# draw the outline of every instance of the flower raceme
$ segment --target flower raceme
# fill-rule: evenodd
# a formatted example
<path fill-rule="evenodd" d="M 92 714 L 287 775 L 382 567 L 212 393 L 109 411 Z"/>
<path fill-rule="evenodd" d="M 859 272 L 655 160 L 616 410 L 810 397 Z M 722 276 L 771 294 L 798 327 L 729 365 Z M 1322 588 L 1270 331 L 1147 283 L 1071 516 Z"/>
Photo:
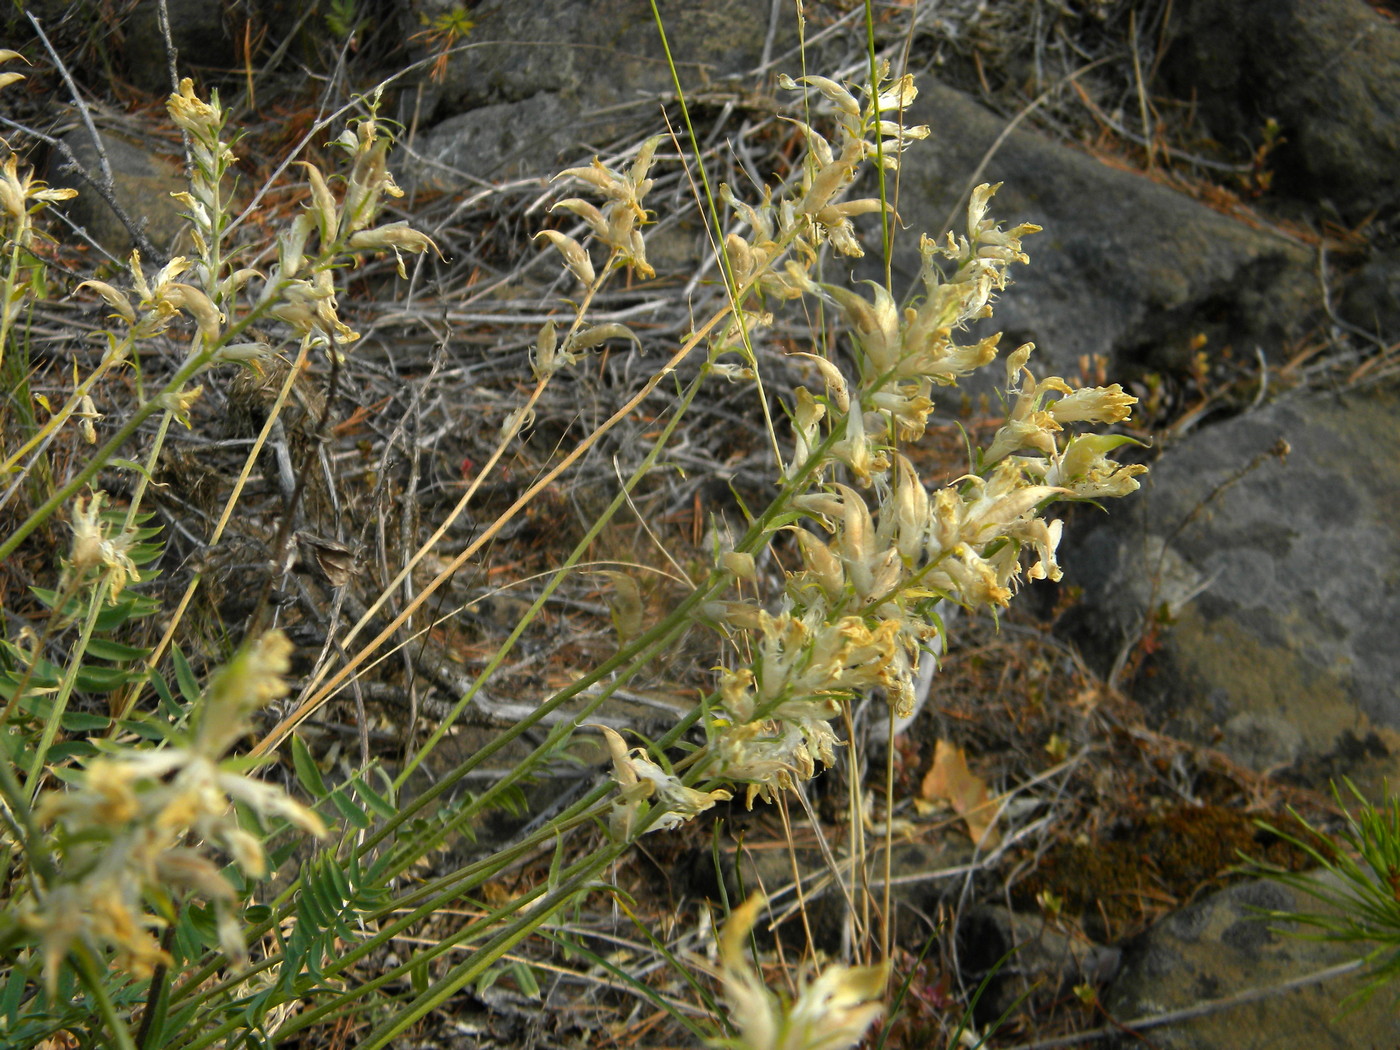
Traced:
<path fill-rule="evenodd" d="M 77 196 L 77 191 L 69 188 L 50 188 L 42 181 L 35 178 L 32 169 L 19 170 L 19 158 L 11 152 L 0 166 L 0 227 L 5 233 L 5 239 L 18 248 L 27 248 L 32 244 L 35 234 L 32 219 L 33 212 L 51 203 L 60 202 Z M 7 72 L 0 75 L 0 90 L 26 78 L 23 73 Z M 18 52 L 8 49 L 0 49 L 0 64 L 23 58 Z M 8 146 L 4 139 L 0 139 L 0 145 Z"/>
<path fill-rule="evenodd" d="M 642 226 L 648 219 L 642 201 L 654 184 L 647 176 L 664 137 L 655 135 L 641 146 L 630 168 L 624 173 L 607 167 L 595 158 L 590 166 L 565 169 L 555 179 L 572 178 L 588 186 L 605 199 L 601 207 L 581 198 L 569 198 L 556 202 L 551 209 L 570 212 L 582 219 L 598 242 L 610 249 L 617 264 L 632 267 L 640 277 L 648 278 L 656 275 L 647 260 Z M 589 255 L 577 240 L 559 231 L 545 230 L 536 235 L 550 241 L 560 253 L 572 273 L 585 286 L 593 284 L 596 276 Z"/>
<path fill-rule="evenodd" d="M 214 903 L 221 946 L 231 958 L 245 954 L 240 927 L 229 909 L 237 895 L 209 850 L 219 846 L 249 877 L 260 878 L 268 871 L 261 839 L 243 827 L 233 807 L 240 803 L 263 819 L 281 819 L 316 837 L 327 833 L 321 818 L 278 788 L 246 775 L 226 753 L 249 730 L 252 712 L 287 693 L 292 643 L 279 631 L 270 631 L 248 644 L 212 677 L 201 703 L 197 728 L 189 737 L 162 749 L 115 747 L 89 763 L 74 788 L 48 791 L 41 798 L 37 813 L 40 823 L 56 826 L 61 862 L 56 873 L 33 897 L 20 903 L 22 922 L 39 937 L 46 979 L 52 989 L 65 955 L 76 939 L 113 947 L 115 965 L 141 978 L 170 959 L 151 931 L 164 923 L 144 906 L 143 895 L 170 887 Z"/>
<path fill-rule="evenodd" d="M 749 600 L 707 602 L 704 615 L 727 630 L 735 655 L 721 668 L 709 711 L 706 749 L 690 764 L 685 784 L 716 780 L 746 785 L 747 802 L 770 797 L 834 761 L 839 741 L 830 723 L 852 697 L 881 693 L 899 718 L 916 709 L 916 669 L 945 645 L 938 603 L 995 610 L 1008 604 L 1021 580 L 1058 579 L 1061 523 L 1045 516 L 1053 501 L 1125 495 L 1136 489 L 1143 465 L 1115 463 L 1106 455 L 1127 437 L 1074 432 L 1074 426 L 1122 423 L 1135 400 L 1116 385 L 1076 389 L 1058 377 L 1035 378 L 1027 364 L 1034 346 L 1022 345 L 1006 361 L 1007 417 L 987 448 L 974 451 L 967 475 L 930 489 L 902 448 L 924 436 L 936 392 L 995 362 L 1000 334 L 958 342 L 968 323 L 988 317 L 1013 265 L 1030 262 L 1021 242 L 1041 228 L 1028 222 L 1005 228 L 989 214 L 998 185 L 979 185 L 970 196 L 963 233 L 921 238 L 917 294 L 902 306 L 892 290 L 871 281 L 868 293 L 814 278 L 823 252 L 861 256 L 855 220 L 891 210 L 884 201 L 846 198 L 872 160 L 894 170 L 928 128 L 904 128 L 897 118 L 917 95 L 911 77 L 889 80 L 886 69 L 875 86 L 850 89 L 825 77 L 780 78 L 779 87 L 812 93 L 804 120 L 796 120 L 807 154 L 787 186 L 765 187 L 756 203 L 742 201 L 728 185 L 719 191 L 736 224 L 722 239 L 734 310 L 710 338 L 709 370 L 732 381 L 758 380 L 758 358 L 751 348 L 773 322 L 766 300 L 817 299 L 833 308 L 846 327 L 845 361 L 809 349 L 793 353 L 820 377 L 820 391 L 796 387 L 790 408 L 791 452 L 779 466 L 781 488 L 763 542 L 789 531 L 797 542 L 783 592 L 770 611 Z M 581 218 L 615 264 L 648 276 L 641 228 L 657 140 L 649 141 L 626 173 L 595 163 L 563 173 L 604 199 L 601 205 L 572 197 L 554 206 Z M 619 796 L 613 831 L 630 828 L 644 799 L 666 804 L 666 827 L 713 805 L 714 792 L 685 796 L 682 782 L 610 737 Z M 591 289 L 601 279 L 585 246 L 560 231 L 543 232 L 576 278 Z M 548 324 L 536 345 L 535 372 L 542 377 L 577 360 L 577 335 L 561 342 Z M 717 570 L 752 585 L 754 549 L 717 551 Z M 737 351 L 742 365 L 720 360 Z"/>
<path fill-rule="evenodd" d="M 249 813 L 274 831 L 283 823 L 313 836 L 326 834 L 322 819 L 278 788 L 248 775 L 249 759 L 229 754 L 249 731 L 254 710 L 287 693 L 292 644 L 277 630 L 250 640 L 216 673 L 193 705 L 193 728 L 170 727 L 160 748 L 105 741 L 97 756 L 71 772 L 66 786 L 41 793 L 35 812 L 36 841 L 29 853 L 49 858 L 42 867 L 34 865 L 13 912 L 37 942 L 45 981 L 53 993 L 71 950 L 111 951 L 116 966 L 141 979 L 171 960 L 158 939 L 170 912 L 150 905 L 176 895 L 211 902 L 222 948 L 233 959 L 243 956 L 242 932 L 234 908 L 240 895 L 224 869 L 230 859 L 250 878 L 266 875 L 265 833 L 247 824 Z M 311 203 L 279 238 L 277 258 L 267 275 L 237 262 L 257 246 L 231 243 L 224 179 L 235 157 L 223 137 L 225 114 L 216 96 L 201 100 L 186 79 L 168 101 L 169 116 L 190 136 L 189 190 L 176 195 L 190 220 L 194 250 L 148 273 L 138 252 L 130 255 L 124 289 L 97 279 L 79 285 L 101 297 L 125 332 L 110 335 L 99 373 L 131 359 L 140 341 L 165 334 L 188 341 L 181 372 L 141 407 L 159 409 L 187 425 L 206 370 L 225 361 L 256 365 L 272 348 L 241 333 L 255 321 L 282 320 L 307 347 L 349 343 L 357 335 L 338 315 L 335 278 L 358 251 L 419 252 L 436 248 L 430 239 L 398 222 L 375 225 L 385 199 L 398 193 L 384 161 L 388 144 L 372 116 L 353 124 L 334 142 L 350 157 L 341 201 L 320 169 L 306 167 Z M 73 542 L 64 564 L 63 588 L 101 588 L 114 603 L 126 585 L 141 580 L 134 555 L 141 530 L 116 525 L 99 490 L 72 505 Z M 0 221 L 14 245 L 25 244 L 31 208 L 70 194 L 43 189 L 9 157 L 0 172 Z M 100 415 L 89 392 L 93 378 L 78 387 L 65 413 L 77 419 L 91 442 Z M 0 74 L 0 88 L 14 77 Z"/>

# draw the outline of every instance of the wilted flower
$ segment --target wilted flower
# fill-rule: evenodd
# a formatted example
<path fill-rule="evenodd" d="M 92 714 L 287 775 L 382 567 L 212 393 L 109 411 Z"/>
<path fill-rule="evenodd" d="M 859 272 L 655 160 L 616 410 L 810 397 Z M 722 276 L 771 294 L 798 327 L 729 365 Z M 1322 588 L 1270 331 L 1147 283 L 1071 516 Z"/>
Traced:
<path fill-rule="evenodd" d="M 280 282 L 281 300 L 268 311 L 270 315 L 290 325 L 302 338 L 310 338 L 319 333 L 341 345 L 358 340 L 359 334 L 347 326 L 338 315 L 338 302 L 331 273 L 327 270 L 319 270 L 311 280 L 301 279 Z"/>
<path fill-rule="evenodd" d="M 162 309 L 166 306 L 182 311 L 194 318 L 198 327 L 200 341 L 205 345 L 211 345 L 219 339 L 225 317 L 204 292 L 194 286 L 179 282 L 170 281 L 164 283 L 159 292 L 162 305 L 157 309 Z"/>
<path fill-rule="evenodd" d="M 883 1013 L 882 997 L 887 979 L 887 967 L 830 965 L 814 978 L 802 981 L 796 999 L 790 1002 L 768 989 L 748 959 L 749 935 L 766 900 L 757 894 L 734 910 L 720 935 L 721 977 L 737 1037 L 718 1041 L 715 1045 L 741 1050 L 846 1050 L 859 1042 L 872 1023 Z"/>
<path fill-rule="evenodd" d="M 0 217 L 4 218 L 11 231 L 8 238 L 24 248 L 32 242 L 34 234 L 31 219 L 31 211 L 50 203 L 71 199 L 77 195 L 77 190 L 66 188 L 47 188 L 47 184 L 35 178 L 32 169 L 26 168 L 22 174 L 19 170 L 17 156 L 11 153 L 0 167 Z M 32 208 L 30 202 L 36 202 Z"/>
<path fill-rule="evenodd" d="M 712 748 L 717 773 L 746 786 L 746 804 L 751 810 L 755 798 L 771 799 L 775 793 L 788 789 L 795 780 L 806 780 L 814 774 L 815 766 L 801 729 L 793 723 L 767 720 L 739 723 L 723 720 L 714 726 L 715 738 Z"/>
<path fill-rule="evenodd" d="M 76 573 L 81 577 L 95 570 L 101 570 L 108 582 L 108 601 L 115 602 L 128 582 L 140 582 L 141 576 L 128 551 L 137 538 L 133 534 L 124 532 L 115 538 L 110 535 L 111 527 L 102 517 L 102 510 L 106 500 L 106 493 L 98 490 L 88 499 L 81 496 L 75 501 L 72 520 L 73 541 L 66 567 L 67 573 Z"/>
<path fill-rule="evenodd" d="M 613 778 L 620 788 L 619 796 L 613 803 L 610 828 L 615 838 L 622 842 L 628 840 L 643 811 L 641 807 L 646 800 L 653 799 L 662 812 L 650 825 L 646 831 L 669 830 L 678 827 L 715 804 L 733 797 L 729 791 L 722 789 L 706 792 L 686 786 L 673 774 L 668 773 L 649 759 L 642 748 L 628 749 L 622 737 L 614 729 L 599 725 L 598 729 L 604 734 L 613 765 Z"/>
<path fill-rule="evenodd" d="M 863 413 L 857 409 L 846 414 L 846 430 L 841 440 L 833 443 L 829 450 L 831 456 L 845 464 L 851 471 L 862 486 L 870 487 L 876 474 L 882 474 L 888 469 L 889 459 L 885 452 L 877 446 L 875 438 L 867 434 Z"/>
<path fill-rule="evenodd" d="M 148 976 L 153 967 L 168 960 L 149 931 L 163 923 L 146 909 L 143 897 L 157 886 L 193 894 L 215 902 L 221 946 L 235 958 L 243 951 L 242 938 L 226 906 L 236 897 L 232 886 L 204 851 L 209 844 L 221 847 L 252 877 L 264 876 L 267 867 L 261 840 L 241 826 L 233 804 L 241 804 L 262 818 L 281 818 L 315 836 L 327 831 L 318 815 L 274 786 L 245 776 L 223 753 L 249 729 L 248 716 L 259 706 L 286 693 L 291 644 L 279 631 L 270 631 L 247 645 L 214 675 L 199 706 L 199 725 L 192 739 L 159 749 L 120 748 L 91 760 L 74 787 L 44 793 L 36 810 L 39 823 L 62 825 L 63 837 L 61 880 L 21 906 L 22 921 L 39 935 L 46 979 L 53 981 L 70 944 L 83 935 L 116 949 L 116 964 L 136 976 Z M 182 845 L 187 836 L 204 843 L 205 847 Z"/>

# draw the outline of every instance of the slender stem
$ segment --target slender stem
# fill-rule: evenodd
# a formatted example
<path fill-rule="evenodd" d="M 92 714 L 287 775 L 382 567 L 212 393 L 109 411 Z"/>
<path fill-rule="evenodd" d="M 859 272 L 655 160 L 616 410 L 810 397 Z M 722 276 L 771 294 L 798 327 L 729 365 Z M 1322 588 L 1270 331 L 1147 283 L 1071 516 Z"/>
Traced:
<path fill-rule="evenodd" d="M 32 877 L 37 874 L 44 884 L 52 881 L 57 874 L 53 860 L 48 850 L 39 846 L 43 834 L 35 821 L 33 810 L 23 789 L 16 776 L 13 764 L 7 758 L 0 761 L 0 794 L 4 799 L 9 815 L 10 830 L 23 854 L 30 872 L 31 887 L 38 895 L 41 889 Z M 7 843 L 3 856 L 5 863 L 4 870 L 8 870 L 9 848 Z"/>
<path fill-rule="evenodd" d="M 461 899 L 463 895 L 547 842 L 595 819 L 594 807 L 611 791 L 611 784 L 602 784 L 567 809 L 552 822 L 515 845 L 427 885 L 416 888 L 364 915 L 365 920 L 376 925 L 376 932 L 327 963 L 323 971 L 328 978 L 350 969 L 366 956 L 380 949 L 409 927 Z M 187 1027 L 199 1007 L 264 970 L 280 965 L 282 956 L 275 953 L 253 967 L 212 986 L 208 983 L 222 964 L 216 961 L 187 974 L 170 998 L 178 1003 L 189 991 L 199 993 L 179 1008 L 174 1027 Z M 301 885 L 299 878 L 272 903 L 276 911 L 272 918 L 248 930 L 249 941 L 259 941 L 294 912 L 294 898 Z"/>
<path fill-rule="evenodd" d="M 550 698 L 546 703 L 464 761 L 387 822 L 368 839 L 362 848 L 366 852 L 394 833 L 397 828 L 445 794 L 469 772 L 560 707 L 605 678 L 611 683 L 601 696 L 593 698 L 585 710 L 564 726 L 568 729 L 592 712 L 614 690 L 621 687 L 653 655 L 664 650 L 679 633 L 687 628 L 697 608 L 719 596 L 732 583 L 728 574 L 716 570 L 707 582 L 678 603 L 669 615 L 612 657 Z M 836 436 L 831 434 L 825 440 L 735 546 L 738 551 L 755 553 L 770 540 L 777 519 L 787 511 L 789 497 L 800 491 L 822 462 Z M 658 456 L 671 429 L 677 424 L 705 378 L 703 372 L 694 382 L 652 450 Z M 453 819 L 456 824 L 487 805 L 520 774 L 518 770 L 471 803 L 467 813 Z M 554 732 L 521 764 L 527 768 L 561 742 L 565 733 L 556 738 Z M 697 709 L 658 743 L 659 747 L 669 746 L 701 715 Z M 625 500 L 626 492 L 618 494 L 606 514 L 615 512 Z"/>
<path fill-rule="evenodd" d="M 563 884 L 541 899 L 529 913 L 518 918 L 474 952 L 469 960 L 457 966 L 411 1003 L 407 1009 L 377 1026 L 359 1045 L 358 1050 L 376 1050 L 387 1045 L 482 974 L 502 956 L 595 882 L 598 876 L 631 846 L 631 842 L 613 843 L 589 855 L 565 871 Z"/>
<path fill-rule="evenodd" d="M 160 963 L 151 978 L 146 997 L 145 1006 L 137 1036 L 138 1050 L 146 1050 L 161 1043 L 169 999 L 170 967 L 165 963 Z M 176 922 L 172 921 L 166 927 L 162 937 L 161 950 L 168 956 L 173 946 Z"/>
<path fill-rule="evenodd" d="M 44 765 L 47 754 L 55 739 L 68 702 L 70 698 L 98 617 L 105 605 L 111 578 L 104 574 L 94 587 L 89 597 L 89 607 L 77 643 L 70 656 L 67 668 L 29 765 L 24 791 L 31 805 L 36 796 L 43 777 Z M 36 653 L 35 662 L 39 659 L 41 654 Z"/>
<path fill-rule="evenodd" d="M 433 593 L 450 579 L 489 542 L 546 487 L 567 470 L 619 423 L 633 412 L 680 363 L 692 353 L 705 337 L 728 313 L 727 308 L 719 312 L 688 338 L 661 369 L 631 398 L 585 439 L 531 485 L 492 525 L 473 540 L 424 587 L 406 607 L 331 678 L 272 729 L 251 751 L 256 755 L 265 754 L 275 749 L 293 729 L 323 705 L 333 694 Z"/>
<path fill-rule="evenodd" d="M 82 579 L 75 574 L 62 588 L 58 595 L 53 612 L 46 620 L 44 630 L 34 647 L 34 658 L 29 661 L 4 706 L 0 710 L 0 725 L 8 725 L 10 716 L 18 702 L 26 695 L 30 681 L 53 635 L 64 616 L 64 612 L 82 585 Z"/>
<path fill-rule="evenodd" d="M 704 151 L 694 127 L 677 66 L 671 52 L 657 0 L 651 0 L 651 8 L 677 97 L 705 196 L 712 248 L 718 256 L 732 315 L 757 387 L 758 401 L 779 473 L 784 471 L 782 452 L 778 442 L 769 404 L 748 326 L 744 319 L 743 299 L 748 293 L 748 288 L 740 289 L 734 273 L 718 209 L 704 160 Z"/>
<path fill-rule="evenodd" d="M 16 281 L 19 268 L 20 245 L 16 240 L 11 252 L 4 283 L 3 300 L 0 304 L 0 366 L 3 364 L 10 331 L 22 297 L 15 296 Z"/>
<path fill-rule="evenodd" d="M 111 1034 L 111 1042 L 120 1050 L 138 1050 L 126 1023 L 118 1014 L 103 982 L 103 975 L 86 943 L 77 942 L 70 951 L 71 957 L 75 960 L 78 977 L 91 996 L 104 1023 Z"/>
<path fill-rule="evenodd" d="M 206 543 L 210 549 L 219 543 L 266 443 L 278 420 L 309 353 L 309 345 L 303 341 L 297 356 L 292 363 L 276 398 L 268 411 L 263 426 L 248 453 L 218 520 Z M 165 627 L 159 640 L 146 659 L 146 666 L 153 670 L 159 665 L 204 578 L 204 571 L 196 571 L 192 576 Z M 133 702 L 142 687 L 139 683 L 134 686 L 126 703 Z"/>
<path fill-rule="evenodd" d="M 346 968 L 402 931 L 488 878 L 528 850 L 591 817 L 589 810 L 609 792 L 610 786 L 604 784 L 523 843 L 502 855 L 490 857 L 428 887 L 422 887 L 380 909 L 383 918 L 403 907 L 422 901 L 411 913 L 399 917 L 326 968 L 328 975 Z M 688 610 L 722 592 L 730 580 L 723 574 L 715 574 L 710 585 L 696 589 L 668 619 L 676 621 L 670 631 L 661 623 L 571 688 L 561 698 L 568 699 L 624 666 L 638 667 L 669 646 L 678 631 L 689 625 Z M 368 838 L 360 847 L 362 857 L 394 834 L 395 829 L 431 804 L 498 749 L 488 745 L 421 795 Z M 735 549 L 753 553 L 771 538 L 777 518 L 786 511 L 787 489 L 754 521 Z M 837 437 L 832 433 L 795 474 L 791 492 L 799 491 L 825 459 L 826 450 Z M 661 750 L 677 742 L 701 717 L 703 708 L 696 706 L 656 743 Z M 213 965 L 188 976 L 172 997 L 178 1001 L 185 990 L 198 989 L 216 970 Z M 540 755 L 550 752 L 572 727 L 554 727 L 559 736 L 545 741 L 522 765 L 528 766 Z M 281 894 L 278 916 L 291 914 L 291 902 L 300 885 L 299 880 Z M 379 878 L 390 877 L 403 866 L 393 861 L 377 873 Z M 250 932 L 256 940 L 279 919 L 275 917 Z M 408 857 L 422 855 L 415 842 L 401 854 Z M 491 801 L 501 788 L 487 792 L 481 803 Z M 586 710 L 590 711 L 603 701 L 606 696 L 594 699 Z M 192 1004 L 181 1010 L 180 1018 L 190 1016 Z M 362 994 L 370 989 L 357 986 Z M 626 681 L 624 675 L 614 688 Z M 589 717 L 583 712 L 576 720 Z"/>
<path fill-rule="evenodd" d="M 162 409 L 161 399 L 157 396 L 138 407 L 124 425 L 110 438 L 75 476 L 29 516 L 4 543 L 0 543 L 0 561 L 7 559 L 34 530 L 94 478 L 137 431 L 151 415 Z M 182 389 L 186 383 L 208 365 L 214 356 L 211 350 L 196 355 L 186 362 L 164 388 L 163 393 L 176 392 Z"/>
<path fill-rule="evenodd" d="M 0 466 L 0 476 L 8 475 L 25 456 L 49 436 L 63 426 L 78 408 L 83 397 L 88 395 L 98 381 L 116 365 L 126 360 L 131 348 L 131 339 L 129 335 L 126 340 L 107 352 L 94 370 L 77 385 L 62 407 L 52 414 L 39 429 L 21 444 Z"/>
<path fill-rule="evenodd" d="M 892 869 L 894 810 L 894 786 L 895 738 L 896 717 L 894 703 L 888 704 L 887 749 L 885 775 L 885 793 L 884 878 L 881 926 L 881 960 L 887 964 L 892 963 L 892 930 L 893 926 L 892 903 Z"/>
<path fill-rule="evenodd" d="M 888 204 L 883 142 L 879 127 L 882 118 L 879 106 L 879 72 L 875 46 L 873 0 L 864 0 L 869 86 L 875 124 L 874 139 L 876 150 L 876 162 L 874 166 L 878 187 L 878 196 L 882 204 Z M 884 284 L 887 289 L 892 286 L 892 232 L 888 208 L 881 208 L 880 213 L 884 275 Z"/>
<path fill-rule="evenodd" d="M 417 750 L 396 778 L 394 787 L 399 788 L 448 732 L 487 679 L 495 672 L 550 597 L 625 500 L 625 496 L 651 468 L 671 431 L 693 399 L 693 393 L 673 415 L 673 420 L 650 453 L 625 484 L 623 492 L 593 525 L 552 577 L 466 693 Z M 426 552 L 431 549 L 453 520 L 462 510 L 518 432 L 526 415 L 552 376 L 543 376 L 539 382 L 530 402 L 517 416 L 516 422 L 502 438 L 492 456 L 449 517 L 420 549 L 395 579 L 384 588 L 379 599 L 360 622 L 364 623 Z M 591 302 L 606 282 L 618 253 L 614 251 L 601 272 L 587 290 L 563 341 L 564 346 L 581 327 Z M 355 634 L 353 630 L 341 645 L 346 645 Z"/>

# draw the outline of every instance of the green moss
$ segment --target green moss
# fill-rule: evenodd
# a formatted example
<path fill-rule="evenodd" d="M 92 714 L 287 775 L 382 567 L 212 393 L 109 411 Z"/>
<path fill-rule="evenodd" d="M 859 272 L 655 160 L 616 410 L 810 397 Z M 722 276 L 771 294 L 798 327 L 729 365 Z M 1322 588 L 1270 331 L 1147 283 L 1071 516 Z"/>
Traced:
<path fill-rule="evenodd" d="M 1079 919 L 1090 936 L 1107 941 L 1118 940 L 1148 925 L 1166 910 L 1179 907 L 1199 893 L 1222 887 L 1232 880 L 1243 855 L 1297 871 L 1310 865 L 1304 852 L 1256 825 L 1255 817 L 1238 810 L 1211 805 L 1181 806 L 1130 815 L 1094 842 L 1065 842 L 1053 848 L 1040 862 L 1033 874 L 1016 886 L 1015 899 L 1020 907 L 1035 907 L 1035 897 L 1047 890 L 1063 900 L 1065 914 Z M 1296 818 L 1269 816 L 1269 822 L 1284 831 L 1311 840 Z"/>

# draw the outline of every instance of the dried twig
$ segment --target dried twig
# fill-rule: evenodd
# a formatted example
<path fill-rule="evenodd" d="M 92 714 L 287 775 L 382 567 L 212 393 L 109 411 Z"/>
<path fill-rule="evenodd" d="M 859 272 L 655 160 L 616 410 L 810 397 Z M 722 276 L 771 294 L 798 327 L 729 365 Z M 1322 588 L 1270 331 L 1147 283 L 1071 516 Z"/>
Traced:
<path fill-rule="evenodd" d="M 161 264 L 168 260 L 168 256 L 156 248 L 145 233 L 145 223 L 135 221 L 118 201 L 115 195 L 115 180 L 102 138 L 93 121 L 90 110 L 64 62 L 52 45 L 37 18 L 26 10 L 26 15 L 68 88 L 70 95 L 93 144 L 101 171 L 101 178 L 95 178 L 77 159 L 70 148 L 60 140 L 47 139 L 65 157 L 65 170 L 70 170 L 84 180 L 100 195 L 132 237 L 144 256 Z"/>

